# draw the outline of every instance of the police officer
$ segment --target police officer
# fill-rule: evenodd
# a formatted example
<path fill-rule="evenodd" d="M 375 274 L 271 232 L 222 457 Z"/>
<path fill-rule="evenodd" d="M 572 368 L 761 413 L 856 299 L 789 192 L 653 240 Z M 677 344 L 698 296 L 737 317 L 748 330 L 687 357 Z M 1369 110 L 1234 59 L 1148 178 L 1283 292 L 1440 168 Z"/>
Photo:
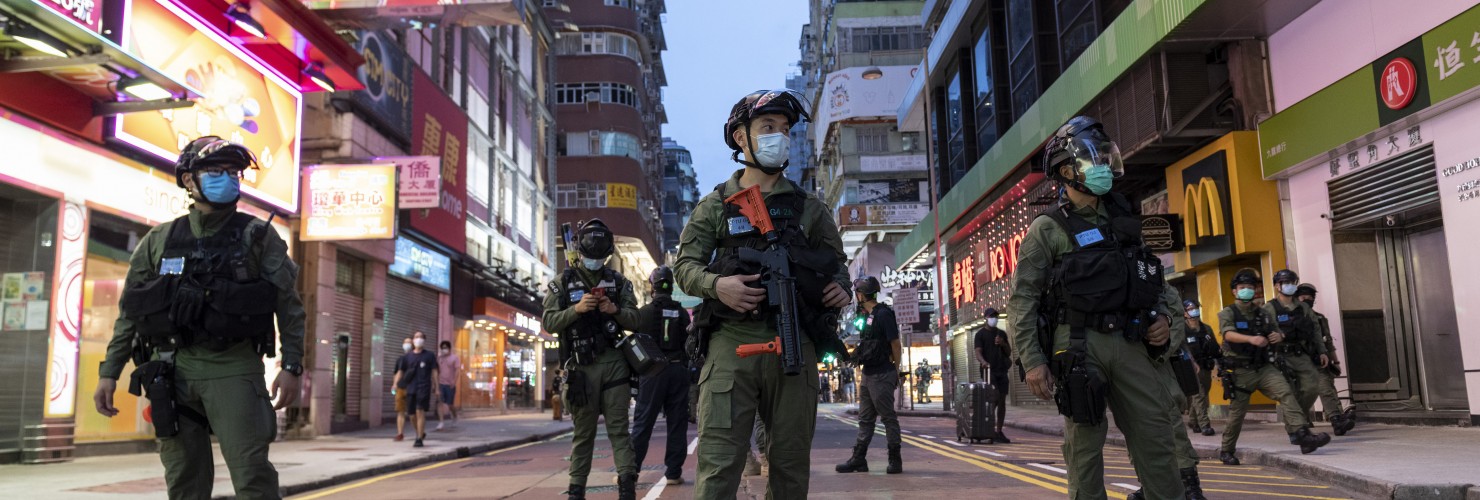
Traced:
<path fill-rule="evenodd" d="M 618 475 L 619 499 L 634 499 L 638 472 L 629 433 L 630 371 L 626 360 L 616 346 L 625 331 L 641 328 L 632 284 L 618 272 L 604 266 L 614 249 L 614 236 L 600 219 L 591 219 L 580 226 L 574 244 L 580 256 L 579 266 L 567 267 L 551 286 L 544 303 L 543 323 L 549 331 L 560 333 L 560 361 L 566 370 L 566 388 L 562 399 L 570 408 L 574 426 L 568 499 L 583 499 L 596 439 L 598 417 L 604 417 Z"/>
<path fill-rule="evenodd" d="M 659 412 L 664 413 L 667 423 L 667 444 L 664 462 L 666 484 L 682 484 L 682 467 L 687 454 L 689 379 L 688 357 L 685 351 L 690 321 L 688 313 L 683 306 L 672 298 L 673 274 L 669 266 L 661 266 L 652 272 L 649 279 L 654 299 L 638 310 L 641 323 L 640 331 L 656 340 L 668 363 L 662 371 L 641 379 L 632 434 L 633 447 L 639 471 L 646 457 L 650 438 Z"/>
<path fill-rule="evenodd" d="M 1299 445 L 1302 453 L 1308 454 L 1330 442 L 1330 436 L 1324 433 L 1314 434 L 1309 431 L 1310 423 L 1287 379 L 1278 368 L 1280 354 L 1271 348 L 1287 340 L 1267 310 L 1253 305 L 1259 280 L 1253 272 L 1240 271 L 1231 280 L 1230 287 L 1234 292 L 1236 303 L 1219 312 L 1218 320 L 1224 339 L 1223 357 L 1220 363 L 1225 395 L 1231 401 L 1227 426 L 1224 432 L 1219 459 L 1226 465 L 1240 465 L 1235 455 L 1237 443 L 1253 391 L 1259 391 L 1279 403 L 1279 411 L 1292 443 Z"/>
<path fill-rule="evenodd" d="M 1003 433 L 1006 409 L 1006 398 L 1009 391 L 1009 369 L 1012 365 L 1012 351 L 1006 332 L 998 328 L 999 316 L 997 309 L 989 307 L 984 313 L 986 320 L 986 326 L 976 332 L 973 338 L 974 350 L 982 370 L 983 380 L 990 384 L 994 391 L 997 399 L 992 402 L 996 407 L 995 431 L 989 442 L 996 444 L 1007 444 L 1012 442 Z"/>
<path fill-rule="evenodd" d="M 276 438 L 276 411 L 294 403 L 299 396 L 305 314 L 295 286 L 298 270 L 287 254 L 287 245 L 267 222 L 236 211 L 243 170 L 256 167 L 256 159 L 246 147 L 210 135 L 187 143 L 175 166 L 177 181 L 194 202 L 187 215 L 157 226 L 140 240 L 132 256 L 113 336 L 99 369 L 100 379 L 94 398 L 97 411 L 110 418 L 118 413 L 113 399 L 118 377 L 131 357 L 136 363 L 130 393 L 142 386 L 150 402 L 170 499 L 210 499 L 214 480 L 212 433 L 219 442 L 238 499 L 280 499 L 278 475 L 268 457 L 269 444 Z M 281 342 L 282 368 L 270 387 L 265 384 L 262 355 L 274 356 L 274 315 Z"/>
<path fill-rule="evenodd" d="M 1297 286 L 1296 299 L 1311 307 L 1318 324 L 1321 342 L 1325 347 L 1329 362 L 1319 373 L 1320 379 L 1318 386 L 1318 391 L 1324 415 L 1332 425 L 1334 435 L 1341 436 L 1356 426 L 1355 406 L 1350 406 L 1343 410 L 1334 382 L 1335 378 L 1341 375 L 1340 364 L 1337 359 L 1335 346 L 1327 318 L 1313 309 L 1317 292 L 1313 284 L 1303 283 Z"/>
<path fill-rule="evenodd" d="M 707 360 L 701 376 L 696 499 L 733 499 L 738 490 L 755 418 L 762 419 L 770 435 L 768 489 L 773 498 L 805 498 L 808 494 L 811 444 L 815 427 L 818 349 L 837 344 L 835 310 L 849 303 L 849 283 L 841 240 L 827 206 L 782 175 L 787 165 L 790 126 L 808 117 L 806 100 L 792 90 L 775 90 L 750 93 L 734 105 L 724 127 L 724 139 L 734 152 L 732 159 L 746 166 L 700 201 L 682 233 L 675 271 L 681 289 L 705 299 L 696 312 L 696 330 L 707 346 Z M 793 260 L 792 270 L 797 276 L 797 305 L 809 311 L 802 348 L 803 374 L 784 376 L 779 356 L 767 355 L 740 358 L 735 351 L 739 345 L 772 341 L 778 334 L 772 322 L 776 310 L 767 304 L 766 290 L 748 285 L 761 277 L 737 261 L 738 247 L 767 248 L 769 244 L 727 198 L 750 186 L 758 186 L 779 235 L 778 243 L 787 248 Z"/>
<path fill-rule="evenodd" d="M 1107 428 L 1104 412 L 1107 404 L 1127 439 L 1132 462 L 1150 499 L 1182 498 L 1183 490 L 1174 459 L 1172 399 L 1157 367 L 1165 366 L 1171 331 L 1169 317 L 1180 305 L 1165 298 L 1177 296 L 1162 280 L 1159 260 L 1139 243 L 1139 223 L 1125 197 L 1110 192 L 1114 177 L 1123 172 L 1119 151 L 1096 120 L 1080 116 L 1059 127 L 1044 148 L 1042 166 L 1046 174 L 1063 186 L 1064 200 L 1032 223 L 1022 243 L 1007 311 L 1014 335 L 1013 344 L 1034 394 L 1043 399 L 1053 398 L 1057 388 L 1060 412 L 1066 416 L 1064 448 L 1070 498 L 1105 499 L 1103 449 Z M 1040 328 L 1040 321 L 1058 324 L 1053 330 Z"/>
<path fill-rule="evenodd" d="M 1320 372 L 1330 364 L 1325 345 L 1321 340 L 1321 333 L 1318 321 L 1309 305 L 1294 298 L 1298 291 L 1299 277 L 1293 270 L 1284 269 L 1275 273 L 1274 278 L 1276 293 L 1275 300 L 1267 301 L 1263 307 L 1268 314 L 1276 320 L 1277 329 L 1285 336 L 1285 340 L 1272 348 L 1283 356 L 1289 369 L 1287 377 L 1292 378 L 1291 385 L 1295 391 L 1302 410 L 1308 417 L 1319 394 L 1321 382 Z"/>
<path fill-rule="evenodd" d="M 1211 328 L 1201 321 L 1201 305 L 1196 299 L 1186 299 L 1184 303 L 1186 349 L 1199 369 L 1197 376 L 1199 391 L 1191 397 L 1187 426 L 1194 432 L 1199 432 L 1206 437 L 1216 435 L 1208 416 L 1209 402 L 1207 398 L 1210 388 L 1212 374 L 1216 371 L 1216 362 L 1221 356 L 1221 350 Z"/>
<path fill-rule="evenodd" d="M 1173 398 L 1173 404 L 1167 407 L 1171 411 L 1169 418 L 1174 423 L 1174 452 L 1184 487 L 1184 499 L 1189 500 L 1207 500 L 1200 484 L 1200 477 L 1197 469 L 1200 459 L 1192 445 L 1186 429 L 1175 424 L 1181 417 L 1182 411 L 1187 408 L 1189 401 L 1182 389 L 1174 367 L 1167 363 L 1161 363 L 1156 367 L 1169 395 Z M 1186 362 L 1193 362 L 1186 339 L 1190 338 L 1182 322 L 1172 322 L 1168 348 L 1170 352 L 1181 354 Z M 1138 490 L 1127 496 L 1128 500 L 1141 500 L 1145 498 L 1143 490 Z M 1172 294 L 1163 298 L 1169 302 L 1174 303 L 1180 298 Z M 1174 290 L 1168 287 L 1168 293 L 1175 294 Z"/>
<path fill-rule="evenodd" d="M 859 394 L 859 431 L 850 459 L 834 468 L 838 473 L 865 472 L 869 471 L 866 459 L 867 450 L 875 432 L 876 420 L 882 420 L 885 428 L 888 459 L 887 474 L 902 473 L 901 434 L 895 407 L 895 392 L 900 383 L 898 368 L 902 350 L 895 313 L 890 306 L 876 302 L 880 284 L 875 277 L 861 277 L 853 283 L 858 305 L 858 315 L 863 319 L 859 334 L 860 342 L 854 353 L 855 359 L 862 364 L 864 376 Z M 925 378 L 930 374 L 928 366 L 923 360 L 917 375 L 920 385 L 928 383 Z"/>

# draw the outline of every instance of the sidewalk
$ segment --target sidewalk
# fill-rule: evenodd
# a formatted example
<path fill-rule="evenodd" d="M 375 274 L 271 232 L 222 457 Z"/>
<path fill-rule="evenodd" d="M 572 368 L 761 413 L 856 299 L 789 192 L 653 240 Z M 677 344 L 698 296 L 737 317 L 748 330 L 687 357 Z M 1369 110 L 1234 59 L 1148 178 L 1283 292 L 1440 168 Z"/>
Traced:
<path fill-rule="evenodd" d="M 456 428 L 443 432 L 432 432 L 436 422 L 428 421 L 428 435 L 423 448 L 412 448 L 413 432 L 408 432 L 406 441 L 393 442 L 394 424 L 362 431 L 326 436 L 310 440 L 279 441 L 271 446 L 271 459 L 279 472 L 281 489 L 287 494 L 295 494 L 432 462 L 461 457 L 555 436 L 572 430 L 570 419 L 555 422 L 548 412 L 516 414 L 460 420 Z M 84 499 L 128 500 L 164 498 L 163 469 L 156 454 L 139 454 L 82 458 L 62 464 L 0 466 L 0 484 L 9 498 Z M 216 458 L 216 481 L 213 493 L 216 498 L 229 498 L 233 492 L 228 472 L 217 450 Z"/>
<path fill-rule="evenodd" d="M 1399 426 L 1361 422 L 1346 436 L 1333 437 L 1330 444 L 1309 455 L 1301 455 L 1298 448 L 1290 444 L 1281 424 L 1246 421 L 1238 446 L 1238 456 L 1243 463 L 1286 468 L 1308 477 L 1340 484 L 1365 498 L 1480 500 L 1480 444 L 1480 428 Z M 1046 434 L 1062 436 L 1064 421 L 1051 406 L 1014 407 L 1008 407 L 1006 426 Z M 1222 422 L 1216 420 L 1213 427 L 1220 432 L 1214 436 L 1189 435 L 1204 463 L 1215 464 L 1222 437 Z M 1113 444 L 1124 445 L 1125 439 L 1112 423 L 1107 438 Z M 1316 425 L 1316 432 L 1330 432 L 1329 423 Z"/>

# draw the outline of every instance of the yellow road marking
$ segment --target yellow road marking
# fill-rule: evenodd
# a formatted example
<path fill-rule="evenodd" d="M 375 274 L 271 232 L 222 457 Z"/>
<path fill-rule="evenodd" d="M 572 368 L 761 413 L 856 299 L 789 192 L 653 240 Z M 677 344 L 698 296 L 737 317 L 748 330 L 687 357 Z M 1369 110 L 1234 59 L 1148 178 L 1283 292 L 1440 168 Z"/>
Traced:
<path fill-rule="evenodd" d="M 1238 490 L 1208 489 L 1204 489 L 1205 492 L 1231 493 L 1238 494 L 1245 494 L 1267 496 L 1308 499 L 1317 500 L 1349 500 L 1350 497 L 1325 497 L 1302 495 L 1297 494 L 1279 493 L 1261 492 Z"/>
<path fill-rule="evenodd" d="M 415 468 L 370 478 L 353 483 L 298 497 L 297 500 L 313 500 L 350 490 L 370 485 L 384 480 L 434 469 L 453 464 L 469 461 L 473 457 L 469 457 L 430 464 Z M 572 434 L 567 433 L 550 439 L 522 444 L 516 446 L 492 451 L 482 454 L 482 456 L 489 456 L 551 441 L 558 440 Z"/>
<path fill-rule="evenodd" d="M 1241 481 L 1222 480 L 1210 479 L 1201 479 L 1201 483 L 1221 483 L 1250 485 L 1290 487 L 1301 488 L 1328 489 L 1329 486 L 1310 484 L 1274 483 L 1263 482 Z M 1107 475 L 1107 477 L 1116 478 L 1120 478 L 1137 479 L 1137 476 L 1131 475 Z"/>
<path fill-rule="evenodd" d="M 1200 472 L 1200 475 L 1211 475 L 1228 476 L 1249 478 L 1270 479 L 1292 480 L 1292 477 L 1244 474 L 1227 473 L 1221 472 Z M 1134 467 L 1116 466 L 1106 466 L 1105 469 L 1124 470 L 1129 470 L 1133 471 Z"/>

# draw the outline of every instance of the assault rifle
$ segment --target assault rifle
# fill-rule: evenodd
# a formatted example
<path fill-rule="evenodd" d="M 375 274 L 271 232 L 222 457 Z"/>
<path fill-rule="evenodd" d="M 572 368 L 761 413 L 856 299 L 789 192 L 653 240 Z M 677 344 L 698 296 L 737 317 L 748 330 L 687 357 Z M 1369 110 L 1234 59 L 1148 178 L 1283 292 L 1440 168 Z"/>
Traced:
<path fill-rule="evenodd" d="M 741 262 L 758 265 L 762 285 L 766 290 L 768 303 L 776 309 L 776 326 L 779 336 L 771 342 L 738 346 L 736 352 L 740 358 L 767 353 L 775 353 L 781 356 L 784 374 L 789 375 L 801 374 L 804 363 L 802 357 L 801 331 L 796 296 L 796 279 L 792 272 L 790 254 L 787 248 L 779 242 L 780 236 L 773 224 L 759 187 L 753 185 L 727 198 L 725 203 L 736 205 L 751 226 L 761 233 L 767 244 L 765 251 L 742 246 L 738 249 L 737 256 Z"/>

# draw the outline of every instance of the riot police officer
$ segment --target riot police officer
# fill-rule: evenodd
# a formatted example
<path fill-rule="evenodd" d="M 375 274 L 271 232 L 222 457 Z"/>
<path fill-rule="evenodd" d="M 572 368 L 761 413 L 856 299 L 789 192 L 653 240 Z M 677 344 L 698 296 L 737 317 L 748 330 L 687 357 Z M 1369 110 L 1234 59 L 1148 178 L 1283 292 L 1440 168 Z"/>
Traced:
<path fill-rule="evenodd" d="M 724 127 L 724 137 L 735 161 L 745 166 L 698 203 L 681 235 L 675 271 L 681 289 L 705 299 L 695 312 L 696 333 L 708 357 L 701 376 L 695 498 L 729 500 L 737 494 L 755 418 L 761 418 L 771 438 L 765 454 L 769 466 L 768 490 L 773 498 L 804 498 L 808 495 L 811 445 L 816 420 L 818 379 L 816 365 L 821 353 L 838 349 L 836 310 L 849 303 L 849 282 L 841 240 L 830 211 L 821 201 L 782 175 L 787 165 L 790 126 L 808 117 L 808 106 L 801 95 L 789 90 L 760 91 L 744 96 L 733 107 Z M 796 304 L 802 311 L 801 374 L 784 376 L 781 360 L 775 354 L 740 358 L 736 350 L 740 345 L 769 342 L 779 336 L 773 321 L 780 309 L 769 304 L 766 290 L 749 284 L 761 279 L 758 267 L 738 260 L 739 249 L 787 248 L 791 260 Z M 760 190 L 774 227 L 774 244 L 755 228 L 730 197 L 751 186 Z"/>
<path fill-rule="evenodd" d="M 1354 428 L 1356 423 L 1355 406 L 1350 406 L 1343 410 L 1334 382 L 1335 378 L 1341 375 L 1340 364 L 1337 358 L 1336 349 L 1327 318 L 1313 309 L 1317 292 L 1313 284 L 1303 283 L 1297 286 L 1296 299 L 1310 307 L 1318 323 L 1320 340 L 1325 347 L 1329 362 L 1319 373 L 1318 392 L 1325 418 L 1332 424 L 1334 435 L 1341 436 Z"/>
<path fill-rule="evenodd" d="M 1308 417 L 1319 395 L 1320 377 L 1319 372 L 1329 366 L 1329 360 L 1316 317 L 1309 305 L 1294 298 L 1298 291 L 1299 277 L 1293 270 L 1283 269 L 1274 274 L 1275 300 L 1267 301 L 1263 307 L 1268 315 L 1275 318 L 1277 329 L 1285 336 L 1285 340 L 1272 348 L 1283 356 L 1289 369 L 1286 375 L 1290 380 L 1291 388 L 1295 391 L 1302 410 Z"/>
<path fill-rule="evenodd" d="M 669 266 L 661 266 L 652 272 L 649 279 L 654 299 L 638 310 L 641 326 L 639 331 L 656 340 L 668 364 L 658 373 L 641 378 L 631 438 L 639 471 L 646 457 L 650 438 L 659 412 L 664 413 L 667 423 L 667 442 L 664 462 L 666 484 L 682 484 L 682 467 L 687 454 L 689 379 L 688 356 L 685 349 L 690 321 L 687 311 L 672 298 L 673 274 Z"/>
<path fill-rule="evenodd" d="M 268 457 L 269 444 L 276 438 L 276 410 L 289 406 L 299 397 L 305 314 L 295 286 L 298 270 L 287 254 L 287 246 L 268 222 L 236 210 L 243 170 L 256 167 L 256 159 L 246 147 L 210 135 L 187 143 L 175 166 L 176 180 L 194 202 L 187 215 L 157 226 L 140 240 L 132 256 L 112 340 L 99 370 L 100 381 L 94 397 L 98 412 L 110 418 L 119 412 L 112 404 L 117 380 L 130 357 L 136 364 L 129 391 L 137 396 L 142 387 L 149 399 L 170 499 L 210 498 L 214 479 L 211 434 L 217 437 L 238 499 L 280 499 L 278 475 Z M 269 388 L 265 383 L 262 356 L 274 356 L 274 315 L 281 342 L 282 369 Z"/>
<path fill-rule="evenodd" d="M 567 267 L 551 286 L 544 303 L 543 323 L 549 331 L 560 333 L 560 360 L 566 371 L 563 400 L 570 408 L 574 426 L 568 499 L 583 499 L 596 439 L 598 417 L 604 417 L 618 475 L 619 498 L 634 500 L 638 475 L 629 433 L 630 371 L 626 360 L 616 346 L 626 330 L 637 330 L 640 326 L 633 287 L 625 277 L 604 264 L 614 251 L 614 236 L 600 219 L 591 219 L 580 226 L 574 244 L 580 256 L 579 266 Z"/>
<path fill-rule="evenodd" d="M 1184 496 L 1174 457 L 1175 410 L 1158 366 L 1166 366 L 1171 327 L 1169 320 L 1179 305 L 1162 277 L 1160 261 L 1140 244 L 1139 223 L 1127 199 L 1110 191 L 1114 180 L 1123 171 L 1119 150 L 1096 120 L 1080 116 L 1060 127 L 1046 144 L 1041 165 L 1046 174 L 1063 187 L 1063 201 L 1032 222 L 1022 243 L 1007 311 L 1014 335 L 1013 344 L 1032 390 L 1041 399 L 1056 398 L 1065 417 L 1065 453 L 1070 498 L 1105 499 L 1103 449 L 1107 428 L 1104 412 L 1108 405 L 1127 440 L 1133 464 L 1149 499 L 1170 499 Z"/>
<path fill-rule="evenodd" d="M 880 283 L 876 278 L 869 276 L 860 278 L 854 282 L 854 291 L 857 297 L 859 318 L 863 319 L 859 334 L 860 342 L 854 353 L 855 360 L 862 365 L 864 377 L 859 393 L 859 432 L 849 460 L 836 466 L 835 470 L 840 473 L 867 472 L 866 452 L 875 432 L 876 419 L 884 422 L 888 455 L 887 474 L 902 473 L 901 434 L 895 407 L 895 392 L 900 383 L 898 368 L 902 350 L 896 317 L 891 307 L 877 302 Z M 928 375 L 928 365 L 922 364 L 921 369 Z M 923 374 L 916 385 L 925 383 Z"/>
<path fill-rule="evenodd" d="M 1208 416 L 1209 402 L 1207 398 L 1211 385 L 1211 375 L 1216 369 L 1216 362 L 1221 356 L 1221 350 L 1211 327 L 1201 322 L 1201 305 L 1196 299 L 1186 299 L 1184 303 L 1186 349 L 1199 369 L 1197 376 L 1199 387 L 1198 393 L 1192 395 L 1187 415 L 1188 419 L 1187 425 L 1193 432 L 1199 432 L 1206 437 L 1216 435 Z"/>
<path fill-rule="evenodd" d="M 1240 271 L 1229 281 L 1237 302 L 1219 313 L 1218 320 L 1224 339 L 1223 357 L 1219 365 L 1225 395 L 1230 401 L 1229 417 L 1222 441 L 1220 460 L 1227 465 L 1240 465 L 1235 453 L 1237 443 L 1253 391 L 1259 391 L 1279 403 L 1279 411 L 1292 444 L 1299 444 L 1302 454 L 1308 454 L 1329 443 L 1331 437 L 1324 433 L 1314 434 L 1309 431 L 1310 423 L 1280 366 L 1288 362 L 1279 351 L 1271 348 L 1287 340 L 1284 333 L 1276 328 L 1276 320 L 1267 310 L 1253 305 L 1259 280 L 1252 272 Z"/>

